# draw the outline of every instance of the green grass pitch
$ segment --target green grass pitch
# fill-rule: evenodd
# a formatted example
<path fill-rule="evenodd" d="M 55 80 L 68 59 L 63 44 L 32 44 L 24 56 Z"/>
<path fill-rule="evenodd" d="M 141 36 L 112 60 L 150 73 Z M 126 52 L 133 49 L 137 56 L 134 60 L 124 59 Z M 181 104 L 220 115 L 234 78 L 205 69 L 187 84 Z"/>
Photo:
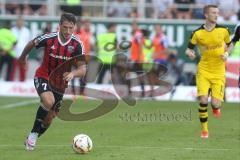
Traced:
<path fill-rule="evenodd" d="M 136 106 L 131 107 L 123 102 L 119 102 L 118 107 L 109 113 L 98 118 L 87 121 L 80 121 L 70 122 L 61 120 L 57 118 L 49 129 L 39 140 L 35 151 L 29 152 L 24 150 L 23 143 L 32 126 L 38 103 L 23 104 L 26 102 L 33 102 L 34 98 L 12 98 L 0 97 L 0 160 L 80 160 L 170 160 L 240 160 L 240 108 L 239 104 L 233 103 L 224 103 L 222 110 L 222 115 L 220 119 L 215 119 L 212 115 L 209 107 L 209 139 L 200 139 L 200 124 L 198 119 L 197 106 L 197 102 L 178 102 L 146 101 L 138 101 Z M 84 133 L 90 136 L 93 141 L 93 149 L 89 154 L 81 155 L 74 153 L 71 147 L 72 138 L 79 133 Z M 83 112 L 92 109 L 98 105 L 100 101 L 83 100 L 79 99 L 72 107 L 71 112 L 76 113 Z"/>

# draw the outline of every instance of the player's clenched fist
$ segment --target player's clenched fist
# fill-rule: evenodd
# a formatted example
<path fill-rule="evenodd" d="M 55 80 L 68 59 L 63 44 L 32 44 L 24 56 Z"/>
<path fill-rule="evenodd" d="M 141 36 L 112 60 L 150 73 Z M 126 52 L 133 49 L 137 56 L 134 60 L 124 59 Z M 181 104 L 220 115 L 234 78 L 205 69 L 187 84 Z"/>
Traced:
<path fill-rule="evenodd" d="M 194 50 L 189 49 L 188 47 L 185 52 L 188 57 L 192 60 L 194 60 L 196 57 Z"/>
<path fill-rule="evenodd" d="M 74 73 L 72 72 L 65 72 L 63 75 L 63 80 L 67 81 L 67 82 L 72 80 L 74 77 Z"/>

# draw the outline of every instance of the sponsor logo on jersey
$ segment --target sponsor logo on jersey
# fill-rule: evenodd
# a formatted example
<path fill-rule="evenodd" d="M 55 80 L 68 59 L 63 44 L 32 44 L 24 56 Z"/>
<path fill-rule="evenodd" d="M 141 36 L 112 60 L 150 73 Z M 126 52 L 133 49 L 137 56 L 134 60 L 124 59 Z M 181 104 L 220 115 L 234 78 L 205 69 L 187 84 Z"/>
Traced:
<path fill-rule="evenodd" d="M 50 53 L 50 56 L 57 59 L 68 60 L 72 58 L 70 57 L 58 55 L 54 55 L 53 53 Z"/>
<path fill-rule="evenodd" d="M 74 48 L 73 46 L 68 46 L 68 50 L 69 52 L 73 52 Z"/>

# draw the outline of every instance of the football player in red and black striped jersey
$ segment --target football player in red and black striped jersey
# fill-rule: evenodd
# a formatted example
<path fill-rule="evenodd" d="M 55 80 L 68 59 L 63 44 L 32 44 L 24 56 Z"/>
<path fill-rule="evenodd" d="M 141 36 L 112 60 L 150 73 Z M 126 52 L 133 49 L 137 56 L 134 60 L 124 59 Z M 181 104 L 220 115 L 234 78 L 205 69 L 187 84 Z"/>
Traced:
<path fill-rule="evenodd" d="M 37 138 L 47 130 L 56 114 L 58 113 L 61 103 L 64 92 L 60 93 L 49 86 L 50 76 L 60 65 L 76 57 L 76 64 L 77 68 L 75 70 L 71 70 L 71 66 L 67 68 L 64 66 L 61 80 L 55 85 L 60 85 L 67 86 L 63 83 L 69 81 L 75 77 L 80 77 L 84 76 L 86 72 L 86 68 L 84 56 L 84 48 L 82 42 L 78 38 L 73 35 L 74 29 L 75 29 L 76 19 L 74 15 L 70 13 L 63 13 L 60 20 L 59 25 L 59 31 L 46 34 L 37 37 L 28 43 L 25 47 L 19 59 L 19 64 L 25 65 L 26 63 L 29 52 L 35 47 L 36 48 L 44 47 L 44 55 L 42 63 L 36 71 L 34 81 L 35 87 L 41 99 L 41 103 L 38 109 L 36 114 L 36 118 L 32 129 L 25 142 L 26 150 L 33 150 L 36 144 Z"/>

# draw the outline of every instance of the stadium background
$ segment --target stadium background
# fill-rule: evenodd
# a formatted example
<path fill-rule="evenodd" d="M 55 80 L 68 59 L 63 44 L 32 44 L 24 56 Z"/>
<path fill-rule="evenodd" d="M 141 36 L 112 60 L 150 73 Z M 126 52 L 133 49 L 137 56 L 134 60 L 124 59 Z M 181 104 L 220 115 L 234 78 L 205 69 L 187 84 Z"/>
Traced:
<path fill-rule="evenodd" d="M 239 73 L 240 63 L 240 57 L 230 57 L 227 63 L 227 80 L 226 99 L 223 110 L 223 116 L 221 120 L 215 120 L 210 115 L 211 130 L 213 130 L 211 139 L 205 142 L 201 141 L 198 134 L 199 130 L 196 107 L 196 88 L 194 84 L 176 86 L 176 90 L 173 97 L 169 93 L 152 99 L 146 98 L 138 101 L 136 105 L 133 109 L 129 108 L 124 102 L 120 101 L 117 109 L 100 118 L 85 122 L 73 122 L 69 123 L 58 119 L 49 132 L 41 141 L 39 145 L 38 151 L 30 155 L 23 151 L 22 142 L 31 124 L 38 102 L 37 95 L 33 86 L 33 78 L 36 67 L 39 66 L 38 55 L 41 55 L 41 51 L 33 51 L 30 56 L 29 65 L 26 82 L 20 82 L 16 81 L 10 82 L 4 81 L 4 75 L 6 72 L 5 65 L 0 77 L 0 128 L 0 159 L 15 159 L 18 155 L 18 159 L 37 159 L 42 156 L 45 159 L 49 159 L 48 155 L 53 154 L 52 159 L 78 159 L 79 157 L 73 154 L 69 146 L 72 137 L 79 132 L 84 132 L 90 135 L 93 139 L 95 150 L 83 159 L 170 159 L 207 159 L 211 160 L 218 159 L 223 160 L 238 159 L 240 156 L 239 150 L 240 116 L 240 93 L 237 87 L 237 81 Z M 50 0 L 19 0 L 15 1 L 11 0 L 0 0 L 0 24 L 1 28 L 10 22 L 13 27 L 19 14 L 23 15 L 26 25 L 30 30 L 32 38 L 41 33 L 49 22 L 52 26 L 52 31 L 56 31 L 58 23 L 59 16 L 62 11 L 61 6 L 76 6 L 81 8 L 81 14 L 83 19 L 88 19 L 92 22 L 91 29 L 94 36 L 101 33 L 105 32 L 107 23 L 113 22 L 117 24 L 117 36 L 120 41 L 123 36 L 130 40 L 131 36 L 131 21 L 137 19 L 141 28 L 145 28 L 153 31 L 153 24 L 161 24 L 165 33 L 169 40 L 170 48 L 176 50 L 179 56 L 185 63 L 184 72 L 194 76 L 196 72 L 196 62 L 189 61 L 184 53 L 190 33 L 205 21 L 192 15 L 191 19 L 179 19 L 175 14 L 171 19 L 165 18 L 159 18 L 151 13 L 156 13 L 158 1 L 151 0 L 135 0 L 127 1 L 131 9 L 131 12 L 128 17 L 119 17 L 108 14 L 108 10 L 112 4 L 112 0 L 96 0 L 92 1 L 88 0 L 82 0 L 75 4 L 70 4 L 66 1 Z M 225 18 L 222 13 L 219 23 L 228 26 L 232 35 L 239 20 L 237 17 L 239 13 L 239 1 L 229 1 L 231 5 L 230 9 L 224 1 L 216 0 L 215 2 L 225 7 L 226 10 L 233 10 L 232 18 Z M 76 113 L 90 110 L 99 105 L 98 101 L 93 101 L 80 97 L 74 105 L 73 112 Z M 180 115 L 190 113 L 191 121 L 171 119 L 155 120 L 149 119 L 148 115 L 161 112 L 167 115 L 175 113 Z M 110 92 L 115 93 L 114 88 L 108 81 L 107 75 L 103 84 L 98 85 L 93 82 L 87 85 L 88 87 Z M 194 4 L 177 4 L 170 7 L 175 7 L 197 9 L 202 9 L 201 1 L 196 0 Z M 92 71 L 88 78 L 96 77 L 98 70 L 98 63 L 93 61 L 88 69 Z M 174 78 L 170 75 L 163 78 L 170 81 Z M 136 117 L 140 112 L 142 117 Z M 63 130 L 62 124 L 67 127 Z M 239 44 L 238 48 L 236 52 L 239 52 Z M 64 133 L 59 136 L 59 132 Z M 166 1 L 162 0 L 163 5 Z M 21 131 L 20 135 L 16 132 Z M 33 7 L 32 10 L 27 7 Z"/>

